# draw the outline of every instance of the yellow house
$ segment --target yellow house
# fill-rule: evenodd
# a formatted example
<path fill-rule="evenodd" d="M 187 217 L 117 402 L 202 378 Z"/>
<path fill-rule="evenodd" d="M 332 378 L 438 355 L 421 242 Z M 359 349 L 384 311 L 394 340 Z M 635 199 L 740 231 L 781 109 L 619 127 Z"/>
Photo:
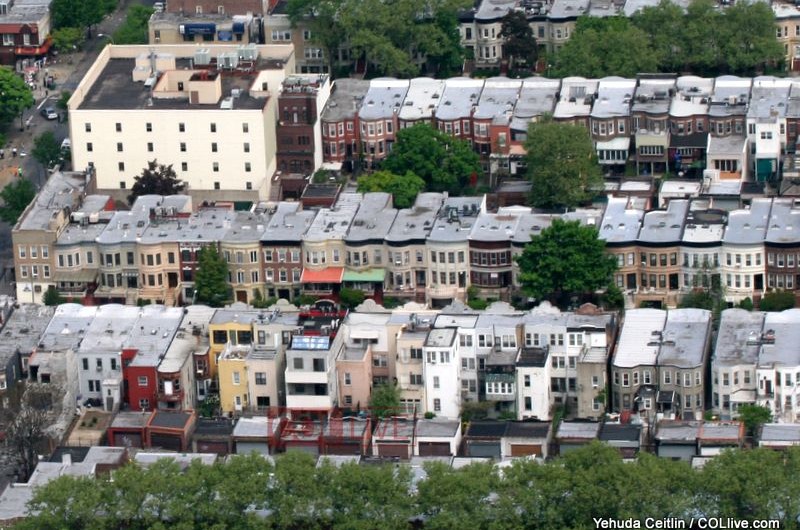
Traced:
<path fill-rule="evenodd" d="M 240 413 L 249 406 L 248 399 L 248 380 L 246 368 L 246 359 L 250 349 L 249 345 L 234 346 L 230 344 L 220 352 L 218 366 L 220 406 L 223 413 Z"/>
<path fill-rule="evenodd" d="M 232 345 L 249 345 L 252 341 L 252 320 L 257 317 L 258 312 L 244 308 L 240 310 L 232 308 L 218 309 L 209 325 L 210 342 L 209 363 L 210 374 L 213 379 L 218 374 L 218 358 L 228 343 Z"/>

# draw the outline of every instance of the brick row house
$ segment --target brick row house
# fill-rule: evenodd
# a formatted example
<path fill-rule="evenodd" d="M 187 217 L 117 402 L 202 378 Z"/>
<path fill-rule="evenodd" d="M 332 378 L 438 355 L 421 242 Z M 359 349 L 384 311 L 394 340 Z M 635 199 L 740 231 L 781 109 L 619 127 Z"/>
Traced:
<path fill-rule="evenodd" d="M 21 60 L 34 61 L 48 54 L 52 42 L 50 36 L 51 24 L 50 5 L 52 0 L 4 0 L 0 5 L 0 64 L 7 65 L 15 65 Z"/>

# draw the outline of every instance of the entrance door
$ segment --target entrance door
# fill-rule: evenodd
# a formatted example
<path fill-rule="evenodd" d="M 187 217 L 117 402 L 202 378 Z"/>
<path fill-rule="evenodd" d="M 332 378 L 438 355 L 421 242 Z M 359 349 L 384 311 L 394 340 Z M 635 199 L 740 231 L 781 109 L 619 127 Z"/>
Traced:
<path fill-rule="evenodd" d="M 236 298 L 238 302 L 248 303 L 247 302 L 247 292 L 242 290 L 237 290 L 236 293 Z"/>

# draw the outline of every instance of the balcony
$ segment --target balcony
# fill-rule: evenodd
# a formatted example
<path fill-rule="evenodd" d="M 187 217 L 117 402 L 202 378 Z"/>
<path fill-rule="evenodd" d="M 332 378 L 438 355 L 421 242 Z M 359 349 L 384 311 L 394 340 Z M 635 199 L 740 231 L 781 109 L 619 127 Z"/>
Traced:
<path fill-rule="evenodd" d="M 309 370 L 295 370 L 291 368 L 288 368 L 285 373 L 285 383 L 304 384 L 327 384 L 329 381 L 329 376 L 327 371 L 318 372 Z"/>
<path fill-rule="evenodd" d="M 184 395 L 183 390 L 176 390 L 169 394 L 162 391 L 158 391 L 157 398 L 159 402 L 178 402 L 182 401 Z"/>

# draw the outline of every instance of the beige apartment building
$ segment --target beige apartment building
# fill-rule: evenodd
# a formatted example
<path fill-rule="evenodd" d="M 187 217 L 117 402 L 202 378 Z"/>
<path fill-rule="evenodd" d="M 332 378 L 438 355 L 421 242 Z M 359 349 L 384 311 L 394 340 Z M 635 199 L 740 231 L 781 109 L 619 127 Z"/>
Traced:
<path fill-rule="evenodd" d="M 275 172 L 275 138 L 277 91 L 287 73 L 294 70 L 293 48 L 286 45 L 260 46 L 210 45 L 201 48 L 191 45 L 107 46 L 89 69 L 69 101 L 73 167 L 94 169 L 98 188 L 123 199 L 148 160 L 172 165 L 179 178 L 187 183 L 187 193 L 201 195 L 204 200 L 255 200 L 269 196 L 270 178 Z"/>

